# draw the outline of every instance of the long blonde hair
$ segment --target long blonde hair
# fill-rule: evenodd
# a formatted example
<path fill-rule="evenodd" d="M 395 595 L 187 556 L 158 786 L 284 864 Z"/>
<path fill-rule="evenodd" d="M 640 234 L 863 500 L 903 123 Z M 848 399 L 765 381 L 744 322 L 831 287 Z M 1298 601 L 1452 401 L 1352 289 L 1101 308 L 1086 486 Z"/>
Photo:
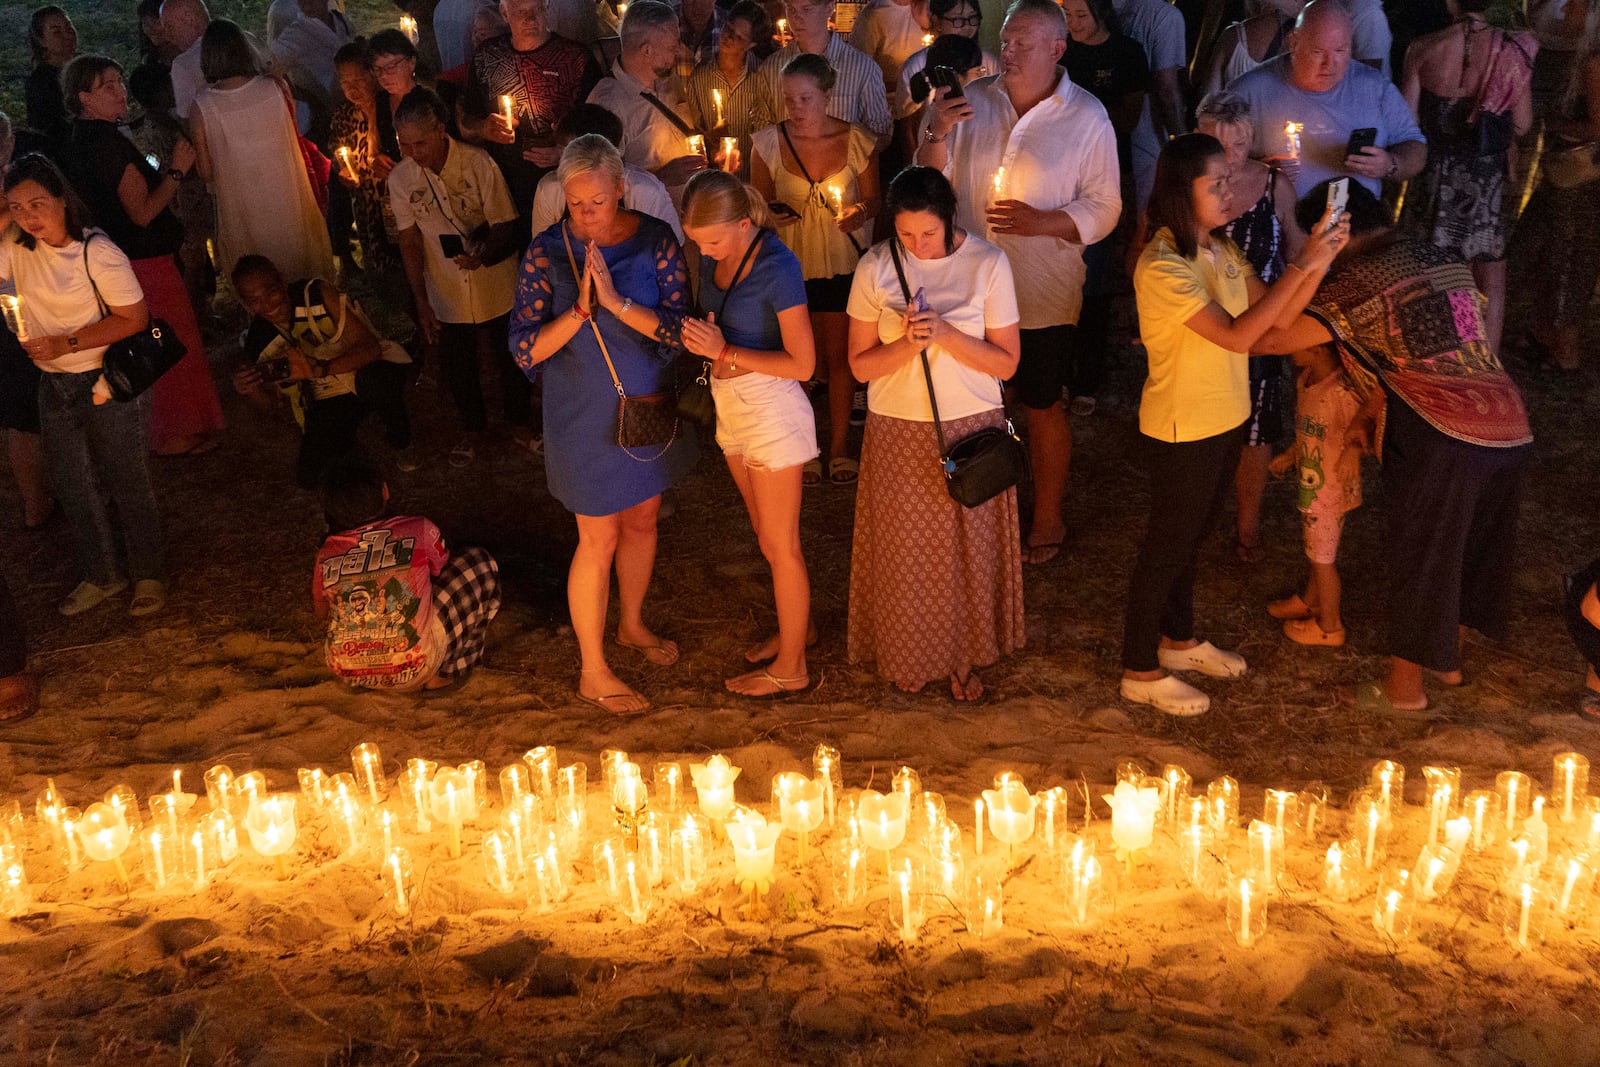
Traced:
<path fill-rule="evenodd" d="M 735 223 L 748 217 L 758 229 L 774 228 L 775 223 L 765 201 L 755 189 L 726 171 L 707 169 L 694 174 L 688 182 L 680 221 L 685 228 Z"/>

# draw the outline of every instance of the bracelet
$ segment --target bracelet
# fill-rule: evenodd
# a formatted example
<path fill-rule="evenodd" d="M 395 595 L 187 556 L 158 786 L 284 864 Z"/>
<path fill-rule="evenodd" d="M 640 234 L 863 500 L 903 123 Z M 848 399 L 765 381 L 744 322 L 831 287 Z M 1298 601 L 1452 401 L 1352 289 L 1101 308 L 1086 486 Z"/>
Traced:
<path fill-rule="evenodd" d="M 933 144 L 943 143 L 949 135 L 934 137 L 931 126 L 924 132 L 924 139 L 926 143 Z"/>
<path fill-rule="evenodd" d="M 579 305 L 574 304 L 570 310 L 570 315 L 575 319 L 579 321 L 585 321 L 590 318 L 590 314 L 582 309 Z"/>
<path fill-rule="evenodd" d="M 737 360 L 738 350 L 729 345 L 729 358 L 728 365 L 730 371 L 737 371 Z"/>
<path fill-rule="evenodd" d="M 731 352 L 734 346 L 729 342 L 725 341 L 719 352 L 715 358 L 715 361 L 720 363 L 729 358 Z"/>
<path fill-rule="evenodd" d="M 1387 178 L 1394 179 L 1397 175 L 1399 164 L 1398 158 L 1394 153 L 1390 152 L 1391 162 L 1387 172 Z"/>
<path fill-rule="evenodd" d="M 625 297 L 617 314 L 618 319 L 624 318 L 627 313 L 633 305 L 633 299 Z"/>

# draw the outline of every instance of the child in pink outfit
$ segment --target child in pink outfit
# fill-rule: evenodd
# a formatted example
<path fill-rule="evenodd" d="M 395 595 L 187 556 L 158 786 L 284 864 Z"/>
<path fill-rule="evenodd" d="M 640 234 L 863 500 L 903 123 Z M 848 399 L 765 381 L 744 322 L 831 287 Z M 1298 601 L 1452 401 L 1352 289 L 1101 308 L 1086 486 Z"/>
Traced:
<path fill-rule="evenodd" d="M 1304 593 L 1271 603 L 1268 613 L 1284 621 L 1284 634 L 1297 643 L 1337 647 L 1346 642 L 1340 612 L 1341 583 L 1334 561 L 1346 513 L 1361 504 L 1360 448 L 1345 441 L 1347 430 L 1361 409 L 1361 402 L 1344 372 L 1333 345 L 1318 345 L 1292 354 L 1300 373 L 1297 384 L 1296 440 L 1294 446 L 1274 459 L 1269 469 L 1281 478 L 1292 466 L 1299 471 L 1299 509 L 1302 514 L 1305 549 L 1311 567 Z"/>

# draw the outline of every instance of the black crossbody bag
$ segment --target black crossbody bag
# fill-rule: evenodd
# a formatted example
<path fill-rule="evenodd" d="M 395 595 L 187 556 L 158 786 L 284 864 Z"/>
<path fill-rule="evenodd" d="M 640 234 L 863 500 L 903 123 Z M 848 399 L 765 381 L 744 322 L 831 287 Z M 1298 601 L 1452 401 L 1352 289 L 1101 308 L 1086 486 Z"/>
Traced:
<path fill-rule="evenodd" d="M 679 385 L 677 395 L 677 409 L 679 417 L 708 429 L 715 424 L 715 406 L 709 384 L 711 361 L 702 358 L 700 371 L 693 380 Z M 723 314 L 734 290 L 743 278 L 758 244 L 763 240 L 768 231 L 764 228 L 758 230 L 740 263 L 724 295 L 715 320 L 720 329 L 724 323 Z"/>
<path fill-rule="evenodd" d="M 1027 474 L 1027 453 L 1008 418 L 1003 427 L 987 427 L 946 447 L 929 361 L 924 347 L 919 354 L 928 391 L 947 491 L 954 500 L 968 508 L 974 508 L 1018 485 Z M 902 262 L 897 238 L 891 236 L 889 243 L 895 268 L 908 308 L 912 306 L 912 296 Z"/>
<path fill-rule="evenodd" d="M 186 348 L 169 324 L 163 319 L 150 314 L 145 328 L 106 347 L 102 359 L 102 373 L 114 400 L 126 403 L 135 400 L 184 357 Z M 103 318 L 109 317 L 110 311 L 99 290 L 89 266 L 89 243 L 97 234 L 85 234 L 83 256 L 84 268 Z"/>

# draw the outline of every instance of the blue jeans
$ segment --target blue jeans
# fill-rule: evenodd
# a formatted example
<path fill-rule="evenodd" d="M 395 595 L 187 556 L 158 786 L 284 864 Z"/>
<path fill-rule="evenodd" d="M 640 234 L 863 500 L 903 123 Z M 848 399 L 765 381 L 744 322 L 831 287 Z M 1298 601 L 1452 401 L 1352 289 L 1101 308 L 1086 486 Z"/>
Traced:
<path fill-rule="evenodd" d="M 127 556 L 127 574 L 134 580 L 164 578 L 164 547 L 159 514 L 147 466 L 142 400 L 131 403 L 111 401 L 96 407 L 91 394 L 99 370 L 79 373 L 44 373 L 39 386 L 41 429 L 53 491 L 70 524 L 81 578 L 100 585 L 110 584 L 122 574 L 106 497 L 115 505 Z"/>

